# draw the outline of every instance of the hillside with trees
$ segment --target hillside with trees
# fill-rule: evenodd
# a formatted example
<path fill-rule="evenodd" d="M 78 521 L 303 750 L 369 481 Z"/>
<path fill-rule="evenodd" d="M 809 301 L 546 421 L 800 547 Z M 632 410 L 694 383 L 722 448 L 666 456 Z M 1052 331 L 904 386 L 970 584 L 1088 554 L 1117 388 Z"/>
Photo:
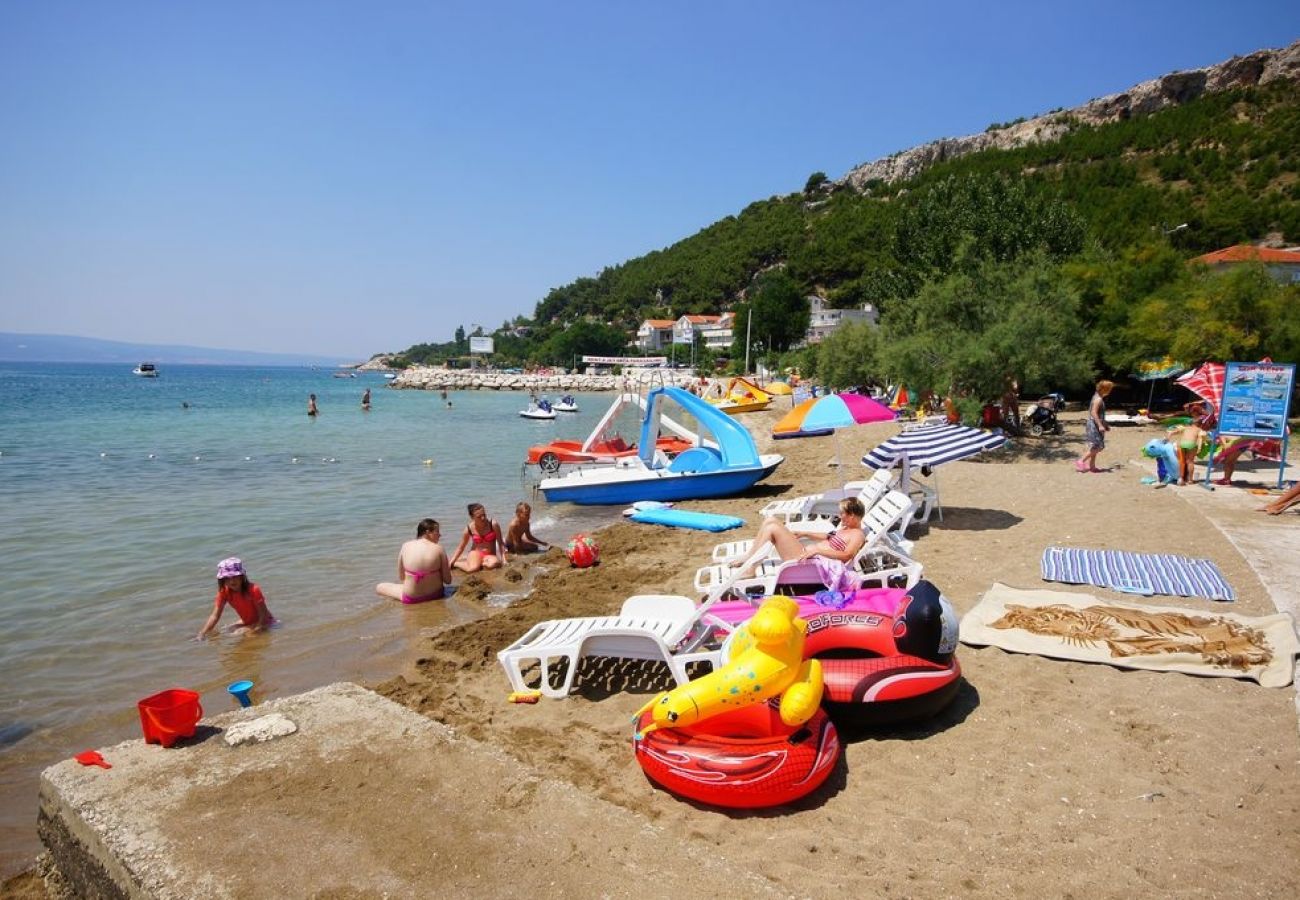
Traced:
<path fill-rule="evenodd" d="M 1058 139 L 1004 149 L 989 149 L 932 164 L 911 178 L 849 185 L 814 172 L 798 193 L 761 200 L 673 245 L 549 291 L 528 318 L 505 324 L 495 333 L 497 354 L 507 364 L 569 365 L 575 354 L 619 352 L 642 319 L 733 310 L 738 324 L 753 316 L 756 348 L 833 386 L 899 381 L 981 397 L 997 396 L 1010 375 L 1028 386 L 1079 389 L 1101 374 L 1127 374 L 1140 360 L 1171 355 L 1190 364 L 1205 358 L 1300 358 L 1300 287 L 1275 284 L 1260 266 L 1216 274 L 1186 263 L 1192 257 L 1238 243 L 1300 244 L 1300 94 L 1294 81 L 1208 93 L 1181 105 L 1107 124 L 1075 123 Z M 845 327 L 817 347 L 794 348 L 807 322 L 807 296 L 813 293 L 845 309 L 871 302 L 881 311 L 880 327 Z M 421 345 L 403 354 L 408 362 L 437 360 L 460 353 L 459 345 Z M 744 357 L 744 328 L 737 324 L 732 367 Z"/>

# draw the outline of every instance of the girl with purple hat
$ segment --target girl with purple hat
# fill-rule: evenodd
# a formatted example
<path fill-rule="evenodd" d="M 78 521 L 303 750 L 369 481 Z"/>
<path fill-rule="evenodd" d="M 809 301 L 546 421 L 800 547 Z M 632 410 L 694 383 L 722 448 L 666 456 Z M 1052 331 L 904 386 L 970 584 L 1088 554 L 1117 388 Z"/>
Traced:
<path fill-rule="evenodd" d="M 240 617 L 240 624 L 232 630 L 253 632 L 265 630 L 276 621 L 269 610 L 260 587 L 249 580 L 241 560 L 235 556 L 220 561 L 217 568 L 218 591 L 215 598 L 213 611 L 198 634 L 197 639 L 202 640 L 215 629 L 226 605 L 230 605 Z"/>

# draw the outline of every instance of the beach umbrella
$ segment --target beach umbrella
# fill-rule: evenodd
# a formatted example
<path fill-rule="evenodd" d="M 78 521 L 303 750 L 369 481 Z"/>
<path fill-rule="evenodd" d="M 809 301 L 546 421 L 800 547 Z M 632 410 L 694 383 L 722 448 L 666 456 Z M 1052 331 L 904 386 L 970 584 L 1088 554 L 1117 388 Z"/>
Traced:
<path fill-rule="evenodd" d="M 1148 411 L 1150 408 L 1153 400 L 1156 381 L 1171 377 L 1185 369 L 1185 364 L 1172 360 L 1168 355 L 1162 359 L 1141 361 L 1137 366 L 1138 371 L 1131 376 L 1137 380 L 1150 382 L 1150 387 L 1148 401 Z"/>
<path fill-rule="evenodd" d="M 1001 447 L 1006 441 L 1005 435 L 981 430 L 967 426 L 944 424 L 918 427 L 906 430 L 888 439 L 862 457 L 863 464 L 871 468 L 889 468 L 902 459 L 909 466 L 932 467 L 972 456 L 984 451 Z"/>
<path fill-rule="evenodd" d="M 1226 366 L 1222 363 L 1207 361 L 1176 379 L 1177 383 L 1187 388 L 1197 395 L 1211 404 L 1216 415 L 1220 413 Z"/>
<path fill-rule="evenodd" d="M 899 487 L 906 492 L 910 490 L 910 467 L 936 467 L 945 463 L 962 459 L 1003 446 L 1007 440 L 1004 434 L 983 431 L 969 426 L 942 424 L 917 427 L 905 430 L 883 442 L 862 457 L 863 464 L 874 469 L 890 468 L 901 460 L 903 465 Z M 937 503 L 937 483 L 934 494 Z"/>
<path fill-rule="evenodd" d="M 880 403 L 863 395 L 848 393 L 836 393 L 806 400 L 797 405 L 773 426 L 774 438 L 790 438 L 826 435 L 837 429 L 863 424 L 897 419 L 897 413 Z"/>

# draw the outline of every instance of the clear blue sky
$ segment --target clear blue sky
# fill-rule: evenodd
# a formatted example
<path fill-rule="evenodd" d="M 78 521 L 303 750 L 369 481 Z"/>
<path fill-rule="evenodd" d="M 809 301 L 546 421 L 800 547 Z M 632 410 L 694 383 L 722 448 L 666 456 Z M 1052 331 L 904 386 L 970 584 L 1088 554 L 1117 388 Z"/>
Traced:
<path fill-rule="evenodd" d="M 1269 1 L 1080 4 L 935 2 L 908 6 L 859 2 L 434 2 L 8 2 L 0 3 L 0 329 L 267 351 L 328 353 L 349 359 L 451 337 L 457 325 L 495 327 L 518 314 L 530 315 L 547 290 L 681 239 L 758 199 L 799 190 L 814 170 L 836 178 L 855 165 L 935 138 L 981 132 L 987 125 L 1086 101 L 1176 69 L 1193 68 L 1300 38 L 1300 4 Z"/>

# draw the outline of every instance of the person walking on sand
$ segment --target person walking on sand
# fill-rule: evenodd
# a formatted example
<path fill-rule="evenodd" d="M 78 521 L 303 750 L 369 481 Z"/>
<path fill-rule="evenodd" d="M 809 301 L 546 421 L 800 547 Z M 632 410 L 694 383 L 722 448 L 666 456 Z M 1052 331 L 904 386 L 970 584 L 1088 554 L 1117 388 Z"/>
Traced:
<path fill-rule="evenodd" d="M 315 418 L 318 414 L 316 395 L 313 392 L 309 397 L 307 405 L 307 416 Z"/>
<path fill-rule="evenodd" d="M 516 508 L 515 516 L 510 522 L 506 532 L 505 546 L 510 552 L 519 553 L 532 553 L 540 551 L 551 546 L 531 533 L 531 506 L 526 502 L 520 502 Z"/>
<path fill-rule="evenodd" d="M 397 562 L 398 583 L 378 583 L 375 588 L 377 595 L 409 605 L 444 598 L 451 581 L 451 569 L 445 550 L 440 544 L 440 527 L 438 522 L 430 517 L 418 522 L 416 538 L 404 543 L 399 551 Z"/>
<path fill-rule="evenodd" d="M 370 411 L 371 405 L 371 390 L 367 387 L 362 395 L 361 404 L 361 409 L 364 411 Z"/>
<path fill-rule="evenodd" d="M 450 565 L 468 573 L 476 572 L 482 569 L 495 569 L 507 562 L 504 534 L 498 522 L 490 518 L 481 503 L 470 503 L 467 507 L 470 520 L 462 534 L 457 548 L 451 558 Z"/>
<path fill-rule="evenodd" d="M 226 606 L 230 605 L 240 617 L 240 623 L 232 628 L 232 633 L 258 632 L 266 629 L 276 622 L 270 612 L 260 587 L 249 580 L 241 560 L 234 556 L 221 561 L 217 568 L 217 578 L 218 590 L 215 598 L 213 611 L 195 638 L 202 641 L 215 629 Z"/>
<path fill-rule="evenodd" d="M 1105 399 L 1113 389 L 1114 383 L 1108 380 L 1102 380 L 1096 383 L 1096 390 L 1089 404 L 1088 415 L 1085 425 L 1085 441 L 1088 449 L 1084 456 L 1075 462 L 1076 471 L 1082 472 L 1098 472 L 1105 471 L 1096 466 L 1097 455 L 1105 446 L 1105 433 L 1110 430 L 1105 420 Z"/>

